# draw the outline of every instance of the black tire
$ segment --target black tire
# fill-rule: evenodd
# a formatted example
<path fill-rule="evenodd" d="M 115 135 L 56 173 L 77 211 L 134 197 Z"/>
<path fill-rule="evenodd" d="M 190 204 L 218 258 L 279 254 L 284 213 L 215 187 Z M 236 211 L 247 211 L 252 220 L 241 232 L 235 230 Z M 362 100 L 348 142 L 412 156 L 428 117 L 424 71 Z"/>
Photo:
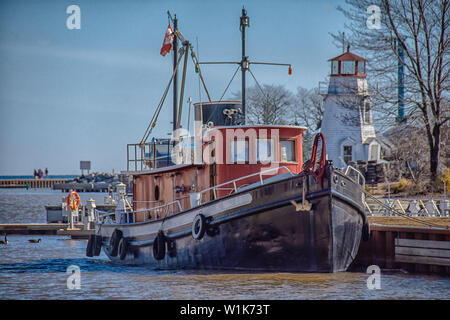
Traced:
<path fill-rule="evenodd" d="M 176 241 L 173 239 L 167 239 L 167 252 L 170 258 L 176 257 Z"/>
<path fill-rule="evenodd" d="M 109 255 L 113 257 L 116 257 L 118 253 L 118 248 L 119 242 L 122 237 L 122 233 L 120 230 L 116 229 L 115 229 L 112 234 L 110 240 L 109 251 Z"/>
<path fill-rule="evenodd" d="M 362 240 L 367 242 L 368 241 L 370 240 L 370 227 L 368 222 L 366 222 L 363 224 L 362 233 Z"/>
<path fill-rule="evenodd" d="M 192 235 L 194 239 L 198 240 L 202 239 L 206 231 L 207 227 L 206 219 L 204 215 L 202 214 L 197 214 L 197 215 L 194 219 L 192 225 Z"/>
<path fill-rule="evenodd" d="M 153 255 L 156 260 L 160 260 L 164 259 L 166 250 L 166 246 L 165 243 L 166 241 L 164 233 L 161 231 L 159 231 L 153 243 Z"/>
<path fill-rule="evenodd" d="M 124 260 L 126 256 L 128 249 L 128 240 L 125 238 L 121 238 L 119 242 L 118 249 L 118 253 L 120 260 Z"/>
<path fill-rule="evenodd" d="M 86 256 L 89 257 L 93 257 L 94 253 L 95 237 L 95 235 L 90 235 L 89 238 L 86 249 Z"/>
<path fill-rule="evenodd" d="M 99 256 L 101 252 L 102 242 L 102 236 L 100 235 L 94 235 L 93 253 L 94 256 Z"/>

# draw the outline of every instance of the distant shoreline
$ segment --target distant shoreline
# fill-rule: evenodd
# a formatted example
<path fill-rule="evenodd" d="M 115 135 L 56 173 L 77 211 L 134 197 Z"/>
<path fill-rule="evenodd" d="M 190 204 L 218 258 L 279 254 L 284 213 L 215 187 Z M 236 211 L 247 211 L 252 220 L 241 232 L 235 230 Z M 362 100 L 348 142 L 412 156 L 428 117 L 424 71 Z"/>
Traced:
<path fill-rule="evenodd" d="M 32 175 L 1 175 L 0 178 L 1 179 L 5 180 L 8 179 L 34 179 L 34 176 Z M 44 177 L 41 179 L 73 179 L 78 177 L 78 175 L 49 175 L 48 177 Z"/>

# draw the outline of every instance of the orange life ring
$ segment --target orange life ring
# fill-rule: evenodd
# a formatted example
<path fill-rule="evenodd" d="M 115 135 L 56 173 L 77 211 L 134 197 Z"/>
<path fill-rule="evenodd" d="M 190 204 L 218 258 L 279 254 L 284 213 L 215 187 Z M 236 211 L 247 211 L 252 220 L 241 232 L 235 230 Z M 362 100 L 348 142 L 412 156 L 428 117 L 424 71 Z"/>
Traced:
<path fill-rule="evenodd" d="M 67 198 L 67 204 L 70 208 L 72 211 L 76 211 L 78 208 L 80 204 L 80 196 L 75 191 L 71 191 Z"/>

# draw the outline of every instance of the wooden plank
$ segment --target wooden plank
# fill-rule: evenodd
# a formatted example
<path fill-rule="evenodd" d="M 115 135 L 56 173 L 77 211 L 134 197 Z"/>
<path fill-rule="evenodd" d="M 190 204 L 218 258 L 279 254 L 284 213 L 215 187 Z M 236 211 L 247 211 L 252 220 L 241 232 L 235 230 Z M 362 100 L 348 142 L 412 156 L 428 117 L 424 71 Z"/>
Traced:
<path fill-rule="evenodd" d="M 399 238 L 395 239 L 395 246 L 408 247 L 428 248 L 439 249 L 445 249 L 450 250 L 450 242 L 448 241 L 423 240 L 404 239 Z"/>
<path fill-rule="evenodd" d="M 407 255 L 396 255 L 395 258 L 396 262 L 408 263 L 419 264 L 435 265 L 450 266 L 450 259 L 433 257 L 410 256 Z"/>
<path fill-rule="evenodd" d="M 402 226 L 386 225 L 382 225 L 370 224 L 370 229 L 373 231 L 396 231 L 401 233 L 404 232 L 420 232 L 429 234 L 431 233 L 436 234 L 434 233 L 439 234 L 450 235 L 450 229 L 446 229 L 445 227 L 439 228 L 424 227 L 412 226 Z"/>
<path fill-rule="evenodd" d="M 433 257 L 450 258 L 450 250 L 440 249 L 419 248 L 407 247 L 400 247 L 396 246 L 395 249 L 395 254 L 407 255 L 422 256 L 429 257 Z"/>

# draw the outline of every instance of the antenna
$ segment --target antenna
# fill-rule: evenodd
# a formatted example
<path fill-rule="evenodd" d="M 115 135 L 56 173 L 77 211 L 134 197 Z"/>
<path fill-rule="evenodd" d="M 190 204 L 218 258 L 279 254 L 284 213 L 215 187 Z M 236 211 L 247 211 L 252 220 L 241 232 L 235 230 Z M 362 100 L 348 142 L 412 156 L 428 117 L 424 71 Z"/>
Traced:
<path fill-rule="evenodd" d="M 246 95 L 246 71 L 249 71 L 251 74 L 250 65 L 253 64 L 270 65 L 289 66 L 288 73 L 290 76 L 292 73 L 292 68 L 291 64 L 272 63 L 262 62 L 251 62 L 245 54 L 245 28 L 249 26 L 249 17 L 244 7 L 243 7 L 242 11 L 242 15 L 240 18 L 240 27 L 242 43 L 242 57 L 240 62 L 198 62 L 198 64 L 236 64 L 241 68 L 242 76 L 242 112 L 245 124 Z M 222 96 L 222 98 L 231 83 L 231 80 Z M 235 73 L 232 77 L 234 78 Z"/>

